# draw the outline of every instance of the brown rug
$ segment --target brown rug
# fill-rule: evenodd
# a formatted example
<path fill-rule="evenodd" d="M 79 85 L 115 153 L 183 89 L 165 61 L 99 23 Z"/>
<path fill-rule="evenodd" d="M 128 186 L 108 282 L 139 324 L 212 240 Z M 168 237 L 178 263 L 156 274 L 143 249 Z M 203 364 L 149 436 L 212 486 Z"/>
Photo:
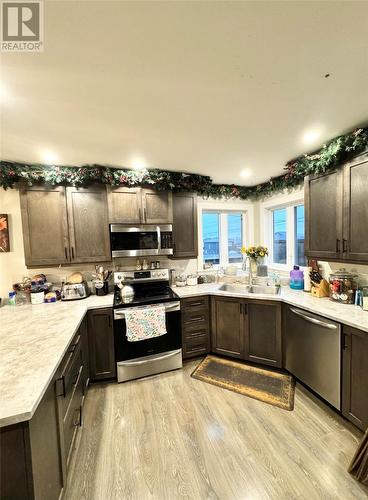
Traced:
<path fill-rule="evenodd" d="M 290 411 L 294 409 L 294 402 L 295 382 L 292 376 L 272 370 L 252 366 L 244 363 L 208 355 L 198 366 L 192 374 L 192 377 L 247 396 Z"/>

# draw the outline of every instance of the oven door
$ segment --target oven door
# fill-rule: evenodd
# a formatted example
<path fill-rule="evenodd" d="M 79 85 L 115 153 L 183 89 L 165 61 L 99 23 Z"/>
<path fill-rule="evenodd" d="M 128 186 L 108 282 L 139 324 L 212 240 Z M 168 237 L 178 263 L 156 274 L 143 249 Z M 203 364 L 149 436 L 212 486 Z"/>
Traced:
<path fill-rule="evenodd" d="M 173 254 L 172 241 L 172 225 L 147 225 L 129 226 L 121 224 L 110 224 L 110 233 L 112 257 L 127 257 L 144 256 L 167 255 Z"/>
<path fill-rule="evenodd" d="M 166 311 L 166 327 L 167 333 L 164 335 L 136 342 L 128 342 L 126 334 L 126 325 L 124 317 L 124 308 L 114 310 L 114 333 L 116 361 L 119 362 L 143 357 L 180 349 L 182 345 L 181 330 L 180 301 L 164 303 Z"/>

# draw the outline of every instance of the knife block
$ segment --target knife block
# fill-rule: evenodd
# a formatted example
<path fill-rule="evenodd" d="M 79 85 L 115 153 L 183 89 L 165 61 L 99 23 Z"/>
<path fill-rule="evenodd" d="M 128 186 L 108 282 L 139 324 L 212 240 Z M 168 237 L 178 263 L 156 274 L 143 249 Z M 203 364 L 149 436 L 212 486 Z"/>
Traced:
<path fill-rule="evenodd" d="M 317 285 L 313 285 L 311 289 L 311 295 L 314 297 L 321 298 L 330 296 L 329 295 L 329 286 L 328 282 L 324 279 Z"/>

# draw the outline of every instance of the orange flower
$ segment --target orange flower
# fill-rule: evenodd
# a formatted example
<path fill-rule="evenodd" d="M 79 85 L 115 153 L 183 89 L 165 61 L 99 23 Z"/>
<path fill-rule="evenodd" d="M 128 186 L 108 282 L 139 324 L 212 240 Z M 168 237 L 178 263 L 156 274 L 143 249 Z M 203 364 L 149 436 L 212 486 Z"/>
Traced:
<path fill-rule="evenodd" d="M 3 217 L 1 218 L 0 219 L 0 231 L 6 229 L 7 229 L 7 222 L 5 218 Z"/>

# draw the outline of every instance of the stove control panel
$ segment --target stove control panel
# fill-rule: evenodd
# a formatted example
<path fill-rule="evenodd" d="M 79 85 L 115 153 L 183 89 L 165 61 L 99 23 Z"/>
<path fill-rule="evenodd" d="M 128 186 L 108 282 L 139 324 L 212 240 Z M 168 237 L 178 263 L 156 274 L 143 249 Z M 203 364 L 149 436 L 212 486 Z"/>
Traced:
<path fill-rule="evenodd" d="M 138 270 L 126 271 L 114 272 L 114 283 L 118 284 L 122 282 L 136 282 L 134 283 L 153 281 L 169 281 L 169 269 L 156 269 L 154 270 L 144 270 L 136 271 Z"/>

